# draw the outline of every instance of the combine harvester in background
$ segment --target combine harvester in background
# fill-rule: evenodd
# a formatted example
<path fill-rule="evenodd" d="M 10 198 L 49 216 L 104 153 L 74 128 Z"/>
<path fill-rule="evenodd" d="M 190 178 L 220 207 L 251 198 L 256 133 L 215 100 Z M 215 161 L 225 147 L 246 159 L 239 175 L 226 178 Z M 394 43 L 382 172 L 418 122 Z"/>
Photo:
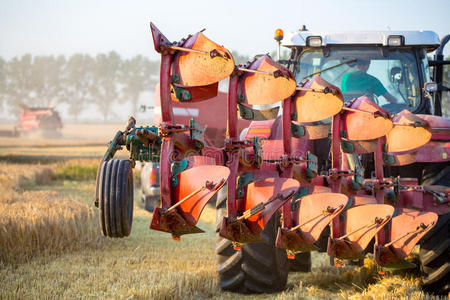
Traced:
<path fill-rule="evenodd" d="M 218 269 L 221 288 L 229 291 L 267 293 L 281 290 L 285 287 L 289 269 L 307 271 L 311 268 L 310 251 L 327 251 L 336 267 L 348 261 L 359 262 L 370 252 L 382 270 L 395 270 L 416 267 L 406 259 L 416 245 L 420 245 L 420 266 L 423 273 L 423 286 L 428 291 L 439 294 L 448 294 L 450 281 L 449 236 L 450 209 L 449 168 L 450 154 L 450 120 L 441 117 L 442 65 L 442 51 L 448 36 L 441 43 L 434 32 L 391 32 L 325 33 L 295 32 L 282 43 L 291 49 L 290 58 L 281 65 L 267 56 L 262 56 L 244 65 L 236 66 L 229 51 L 208 39 L 201 31 L 173 44 L 151 23 L 154 47 L 161 55 L 160 85 L 161 122 L 159 126 L 137 126 L 132 117 L 124 131 L 118 131 L 107 149 L 98 171 L 95 201 L 100 211 L 100 224 L 103 235 L 116 238 L 130 235 L 133 214 L 133 184 L 132 169 L 137 161 L 160 161 L 161 206 L 154 209 L 149 228 L 169 233 L 178 241 L 182 235 L 203 232 L 196 226 L 205 204 L 217 193 L 217 241 Z M 175 122 L 174 104 L 198 104 L 199 111 L 210 111 L 209 101 L 217 92 L 217 83 L 228 77 L 229 81 L 227 102 L 222 111 L 226 118 L 226 135 L 223 146 L 211 145 L 205 137 L 205 127 L 195 118 L 184 124 Z M 434 67 L 434 84 L 430 80 L 427 53 L 437 49 L 436 60 L 430 62 Z M 114 153 L 124 145 L 130 152 L 130 160 L 114 160 Z M 246 133 L 240 136 L 237 116 L 252 121 Z M 283 31 L 277 30 L 276 39 L 281 42 Z"/>
<path fill-rule="evenodd" d="M 61 136 L 60 130 L 64 127 L 59 114 L 53 107 L 45 107 L 47 108 L 39 107 L 30 107 L 24 104 L 20 104 L 21 110 L 19 123 L 14 127 L 13 135 L 16 136 L 36 134 L 42 134 L 43 137 L 55 138 Z"/>

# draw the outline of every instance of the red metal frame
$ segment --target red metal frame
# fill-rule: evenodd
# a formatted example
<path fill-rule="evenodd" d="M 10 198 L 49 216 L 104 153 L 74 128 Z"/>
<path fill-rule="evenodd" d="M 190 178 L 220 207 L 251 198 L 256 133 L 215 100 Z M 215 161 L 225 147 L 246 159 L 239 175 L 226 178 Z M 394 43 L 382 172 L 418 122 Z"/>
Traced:
<path fill-rule="evenodd" d="M 290 97 L 283 101 L 282 124 L 282 132 L 283 148 L 284 154 L 287 158 L 291 158 L 292 151 L 291 128 L 291 120 L 292 102 L 292 98 Z M 292 219 L 291 207 L 290 202 L 286 202 L 282 207 L 283 219 L 283 227 L 287 228 L 291 228 L 293 220 Z M 281 168 L 282 171 L 280 175 L 282 177 L 288 178 L 292 178 L 293 164 L 289 164 Z"/>
<path fill-rule="evenodd" d="M 237 141 L 237 96 L 239 76 L 236 72 L 230 76 L 228 92 L 227 121 L 227 128 L 225 146 L 225 148 L 229 142 Z M 229 218 L 233 218 L 237 217 L 236 188 L 237 179 L 239 163 L 239 150 L 230 150 L 226 152 L 226 165 L 230 170 L 230 176 L 228 180 L 227 191 L 227 209 Z"/>
<path fill-rule="evenodd" d="M 331 222 L 331 234 L 328 246 L 328 254 L 338 258 L 360 258 L 370 239 L 376 235 L 376 256 L 379 263 L 385 266 L 396 264 L 401 261 L 423 234 L 433 226 L 437 214 L 448 213 L 448 206 L 435 204 L 439 193 L 450 194 L 450 190 L 434 189 L 427 190 L 418 186 L 415 182 L 395 181 L 389 178 L 384 178 L 383 163 L 387 141 L 384 133 L 392 124 L 387 113 L 366 98 L 360 98 L 353 102 L 356 107 L 346 108 L 332 117 L 331 131 L 332 135 L 331 144 L 332 166 L 327 176 L 319 176 L 314 179 L 300 179 L 301 186 L 308 188 L 309 193 L 330 192 L 329 188 L 323 187 L 325 181 L 334 193 L 342 193 L 351 198 L 353 203 L 350 208 L 341 207 L 327 215 Z M 313 250 L 311 239 L 307 242 L 301 230 L 289 230 L 305 221 L 300 219 L 300 207 L 294 210 L 291 201 L 293 194 L 267 195 L 267 200 L 258 193 L 258 184 L 262 185 L 272 181 L 276 183 L 287 182 L 294 176 L 294 170 L 304 170 L 303 166 L 294 165 L 299 149 L 305 153 L 309 143 L 297 142 L 292 136 L 292 120 L 298 120 L 293 114 L 298 108 L 296 101 L 303 95 L 319 91 L 310 89 L 317 79 L 319 86 L 327 86 L 326 82 L 320 78 L 310 80 L 307 87 L 300 87 L 301 92 L 285 99 L 282 104 L 281 132 L 272 132 L 270 140 L 263 141 L 263 145 L 281 157 L 275 157 L 262 162 L 261 166 L 249 163 L 240 163 L 243 158 L 257 158 L 249 141 L 240 141 L 238 135 L 238 93 L 245 93 L 244 83 L 243 79 L 245 75 L 242 69 L 236 68 L 230 76 L 227 103 L 227 129 L 224 149 L 210 146 L 199 147 L 185 132 L 166 131 L 171 126 L 175 126 L 171 103 L 172 99 L 170 91 L 172 66 L 176 52 L 169 49 L 170 43 L 152 23 L 151 26 L 156 50 L 161 53 L 160 90 L 162 117 L 161 131 L 162 137 L 160 176 L 162 207 L 156 210 L 152 220 L 152 228 L 173 233 L 168 225 L 161 224 L 172 218 L 177 226 L 175 235 L 200 232 L 195 225 L 203 207 L 196 207 L 196 217 L 192 219 L 184 213 L 184 218 L 174 210 L 167 216 L 161 217 L 169 207 L 175 205 L 172 194 L 171 169 L 175 154 L 177 160 L 194 155 L 210 156 L 217 165 L 225 165 L 229 170 L 227 194 L 227 215 L 222 222 L 221 235 L 239 242 L 259 241 L 259 232 L 278 208 L 282 206 L 283 226 L 279 232 L 277 245 L 282 244 L 289 251 L 293 250 L 286 241 L 290 238 L 297 241 L 291 246 Z M 354 189 L 354 183 L 350 177 L 356 175 L 351 169 L 352 161 L 343 155 L 341 148 L 341 138 L 348 138 L 347 121 L 372 119 L 372 124 L 382 124 L 383 134 L 372 133 L 378 137 L 374 140 L 366 140 L 354 128 L 350 128 L 354 137 L 361 137 L 362 141 L 354 140 L 350 142 L 357 146 L 359 153 L 374 152 L 375 170 L 375 179 L 366 180 L 360 189 Z M 420 233 L 416 232 L 412 242 L 401 244 L 397 240 L 403 233 L 396 229 L 405 222 L 414 227 L 424 220 L 431 222 Z M 376 218 L 366 231 L 371 233 L 356 234 L 359 226 L 369 226 L 364 218 L 351 219 L 352 223 L 341 218 L 342 214 L 354 217 L 360 212 L 369 213 L 369 207 L 371 216 Z M 450 126 L 450 124 L 430 118 L 435 123 L 433 137 L 437 139 L 448 138 L 448 129 L 435 126 Z M 253 178 L 251 185 L 243 186 L 243 195 L 237 196 L 237 178 L 247 173 L 251 174 Z M 384 227 L 392 218 L 393 208 L 388 204 L 393 204 L 400 211 L 393 223 L 396 227 Z M 402 209 L 407 207 L 413 207 L 426 210 L 427 213 L 415 215 Z M 420 157 L 424 160 L 434 158 L 416 149 L 417 156 L 408 157 L 411 161 Z M 256 213 L 251 212 L 263 204 L 267 201 L 268 209 L 264 207 Z M 398 198 L 393 201 L 388 196 L 395 192 Z M 271 128 L 278 128 L 280 122 L 274 121 Z M 258 198 L 247 199 L 246 196 L 259 194 Z M 337 89 L 333 94 L 343 98 Z M 346 110 L 350 110 L 352 115 L 349 119 Z M 337 107 L 339 103 L 334 98 L 333 103 Z M 358 120 L 358 113 L 365 114 Z M 309 101 L 316 99 L 310 94 Z M 280 68 L 280 73 L 289 72 Z M 409 152 L 400 155 L 413 155 Z M 184 206 L 190 206 L 188 200 Z M 403 212 L 412 216 L 402 215 Z M 433 141 L 429 143 L 444 143 Z M 308 216 L 302 210 L 302 215 Z"/>

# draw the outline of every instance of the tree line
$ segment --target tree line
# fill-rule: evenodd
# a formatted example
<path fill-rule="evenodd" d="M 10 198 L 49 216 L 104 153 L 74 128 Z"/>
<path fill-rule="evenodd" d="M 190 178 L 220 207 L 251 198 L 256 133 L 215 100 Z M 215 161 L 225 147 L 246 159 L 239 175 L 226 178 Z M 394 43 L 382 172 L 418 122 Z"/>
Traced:
<path fill-rule="evenodd" d="M 67 104 L 69 114 L 76 120 L 88 104 L 94 104 L 106 121 L 110 113 L 112 105 L 116 102 L 123 103 L 127 102 L 131 104 L 133 114 L 136 113 L 139 95 L 144 91 L 153 89 L 158 80 L 159 68 L 159 61 L 152 61 L 145 57 L 139 55 L 129 59 L 123 59 L 115 51 L 104 54 L 93 56 L 86 54 L 75 54 L 69 57 L 62 56 L 34 56 L 27 54 L 20 57 L 15 57 L 7 61 L 0 57 L 0 110 L 16 113 L 20 110 L 19 103 L 34 107 L 39 106 L 46 107 L 61 104 Z"/>
<path fill-rule="evenodd" d="M 140 94 L 145 91 L 152 91 L 159 80 L 159 60 L 151 60 L 140 55 L 129 59 L 125 59 L 115 52 L 111 51 L 93 56 L 86 54 L 75 54 L 69 57 L 63 56 L 33 56 L 29 54 L 7 60 L 0 57 L 0 111 L 7 111 L 16 115 L 20 110 L 20 103 L 33 107 L 39 106 L 43 107 L 54 106 L 60 104 L 67 104 L 68 114 L 77 120 L 88 105 L 94 104 L 105 120 L 109 117 L 113 103 L 130 103 L 132 115 L 136 114 Z M 249 57 L 233 51 L 232 54 L 238 64 L 247 61 Z"/>
<path fill-rule="evenodd" d="M 91 56 L 87 54 L 75 54 L 69 57 L 61 56 L 34 56 L 27 54 L 20 57 L 15 57 L 7 61 L 0 57 L 0 111 L 8 111 L 14 114 L 20 111 L 19 104 L 23 103 L 30 106 L 48 106 L 62 104 L 67 104 L 69 113 L 76 121 L 89 104 L 95 104 L 105 121 L 110 114 L 113 103 L 130 103 L 132 115 L 136 114 L 139 97 L 142 92 L 153 90 L 155 85 L 159 80 L 159 60 L 151 60 L 140 55 L 124 60 L 117 52 L 112 51 L 106 54 L 102 53 L 95 56 Z M 443 111 L 448 117 L 450 113 L 450 104 L 448 92 L 443 94 Z M 231 51 L 236 63 L 243 63 L 249 60 L 248 56 Z M 447 65 L 444 69 L 444 82 L 448 87 L 449 81 L 449 70 Z M 272 57 L 276 57 L 274 52 Z"/>

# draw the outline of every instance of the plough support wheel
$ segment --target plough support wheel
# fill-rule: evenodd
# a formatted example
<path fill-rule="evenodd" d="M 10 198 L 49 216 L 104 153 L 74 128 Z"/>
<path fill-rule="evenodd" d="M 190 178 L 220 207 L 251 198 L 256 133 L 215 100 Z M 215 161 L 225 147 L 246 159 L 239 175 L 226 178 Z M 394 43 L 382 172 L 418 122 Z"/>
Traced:
<path fill-rule="evenodd" d="M 105 162 L 101 165 L 99 181 L 98 183 L 99 189 L 99 208 L 100 212 L 99 217 L 101 231 L 104 236 L 116 238 L 120 238 L 128 236 L 131 232 L 133 213 L 133 181 L 132 168 L 129 160 L 111 160 Z"/>

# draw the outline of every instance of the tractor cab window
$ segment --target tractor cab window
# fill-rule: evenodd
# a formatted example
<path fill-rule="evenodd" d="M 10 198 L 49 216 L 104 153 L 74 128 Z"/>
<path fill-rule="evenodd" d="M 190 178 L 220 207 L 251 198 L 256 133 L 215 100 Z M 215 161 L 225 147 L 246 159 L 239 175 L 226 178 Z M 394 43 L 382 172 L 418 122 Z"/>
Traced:
<path fill-rule="evenodd" d="M 335 47 L 325 52 L 321 49 L 305 49 L 298 57 L 295 71 L 297 83 L 305 81 L 318 71 L 321 77 L 332 84 L 340 88 L 343 93 L 345 101 L 349 101 L 360 96 L 365 95 L 377 104 L 392 113 L 396 113 L 404 109 L 413 111 L 419 106 L 421 99 L 421 88 L 415 55 L 412 49 L 382 49 L 377 47 L 349 48 Z"/>

